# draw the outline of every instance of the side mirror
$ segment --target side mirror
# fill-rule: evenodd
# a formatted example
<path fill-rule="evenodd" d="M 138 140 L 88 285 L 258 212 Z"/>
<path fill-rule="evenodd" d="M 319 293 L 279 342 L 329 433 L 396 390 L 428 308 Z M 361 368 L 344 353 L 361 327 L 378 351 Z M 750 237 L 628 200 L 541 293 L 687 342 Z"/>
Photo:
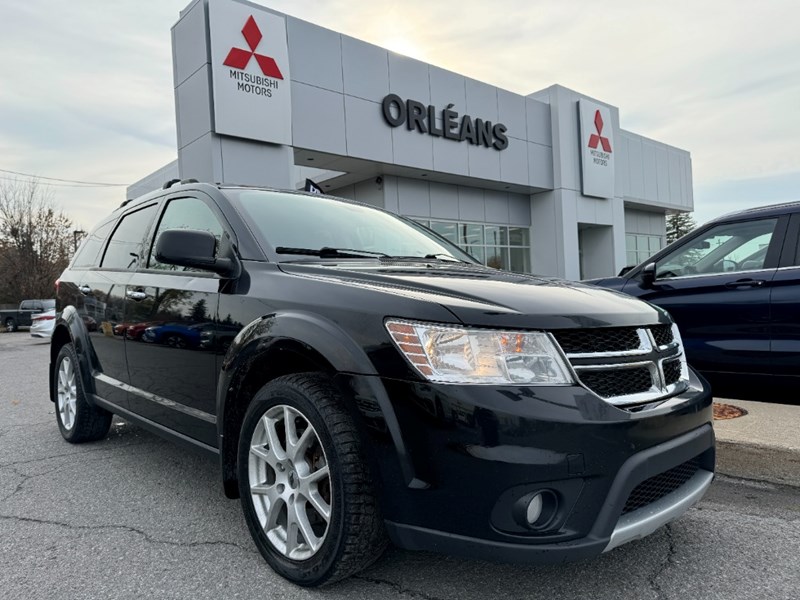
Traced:
<path fill-rule="evenodd" d="M 208 231 L 181 229 L 165 230 L 160 234 L 156 246 L 156 258 L 159 262 L 198 269 L 213 272 L 225 277 L 235 277 L 238 273 L 238 263 L 235 259 L 220 257 L 215 258 L 215 253 L 217 241 L 215 236 Z"/>
<path fill-rule="evenodd" d="M 642 283 L 642 287 L 649 287 L 655 282 L 656 276 L 656 263 L 654 262 L 648 264 L 642 269 L 641 273 Z"/>

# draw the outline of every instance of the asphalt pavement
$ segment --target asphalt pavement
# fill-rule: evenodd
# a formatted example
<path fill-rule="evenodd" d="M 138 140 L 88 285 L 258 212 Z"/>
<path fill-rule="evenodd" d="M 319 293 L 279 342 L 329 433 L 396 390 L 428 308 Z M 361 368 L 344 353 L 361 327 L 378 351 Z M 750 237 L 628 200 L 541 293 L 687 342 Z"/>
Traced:
<path fill-rule="evenodd" d="M 222 494 L 216 461 L 173 445 L 141 429 L 116 420 L 106 441 L 74 446 L 61 440 L 47 392 L 48 344 L 21 332 L 0 337 L 0 599 L 25 598 L 316 598 L 346 599 L 377 598 L 479 600 L 522 598 L 661 599 L 796 599 L 800 596 L 800 487 L 719 476 L 703 501 L 683 517 L 645 539 L 628 544 L 594 560 L 557 566 L 509 566 L 392 549 L 364 573 L 323 590 L 299 589 L 271 572 L 252 545 L 237 501 L 226 500 Z"/>

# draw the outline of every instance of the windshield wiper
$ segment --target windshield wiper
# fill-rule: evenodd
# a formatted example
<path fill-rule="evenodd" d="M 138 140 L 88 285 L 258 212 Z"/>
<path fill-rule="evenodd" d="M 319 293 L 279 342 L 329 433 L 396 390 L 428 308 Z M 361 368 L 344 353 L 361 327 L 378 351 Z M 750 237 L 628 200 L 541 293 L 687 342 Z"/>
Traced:
<path fill-rule="evenodd" d="M 446 262 L 455 262 L 467 264 L 472 264 L 467 261 L 462 260 L 445 253 L 439 253 L 435 254 L 429 254 L 422 256 L 405 256 L 393 255 L 387 258 L 395 260 L 419 260 L 423 259 L 432 260 L 440 260 Z"/>
<path fill-rule="evenodd" d="M 355 249 L 343 248 L 323 247 L 319 249 L 304 248 L 284 247 L 280 246 L 275 249 L 276 253 L 281 254 L 291 254 L 313 256 L 317 256 L 321 258 L 352 258 L 375 257 L 388 257 L 386 253 Z"/>

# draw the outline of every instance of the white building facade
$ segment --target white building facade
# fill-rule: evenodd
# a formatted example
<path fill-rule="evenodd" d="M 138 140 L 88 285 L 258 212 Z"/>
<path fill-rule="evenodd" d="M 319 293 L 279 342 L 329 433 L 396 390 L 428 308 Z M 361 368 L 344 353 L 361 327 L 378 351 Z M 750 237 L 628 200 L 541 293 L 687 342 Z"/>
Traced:
<path fill-rule="evenodd" d="M 239 0 L 196 0 L 183 11 L 172 32 L 178 159 L 128 188 L 128 198 L 150 191 L 172 178 L 298 189 L 310 178 L 327 193 L 364 202 L 421 221 L 491 266 L 575 279 L 613 275 L 625 265 L 638 263 L 664 245 L 666 212 L 693 210 L 691 159 L 688 152 L 620 129 L 618 108 L 557 85 L 524 96 L 430 65 L 252 3 Z"/>

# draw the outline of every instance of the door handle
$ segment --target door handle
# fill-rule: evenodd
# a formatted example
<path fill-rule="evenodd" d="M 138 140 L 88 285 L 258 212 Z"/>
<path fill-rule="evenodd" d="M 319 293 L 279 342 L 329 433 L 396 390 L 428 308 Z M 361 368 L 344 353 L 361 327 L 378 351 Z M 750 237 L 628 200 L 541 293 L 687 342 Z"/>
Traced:
<path fill-rule="evenodd" d="M 88 295 L 90 294 L 92 290 L 91 290 L 90 286 L 86 285 L 83 285 L 79 287 L 79 291 L 84 295 Z"/>
<path fill-rule="evenodd" d="M 765 280 L 761 280 L 751 279 L 742 279 L 731 282 L 726 283 L 725 286 L 726 288 L 733 289 L 745 287 L 749 287 L 754 288 L 763 286 L 766 282 Z"/>
<path fill-rule="evenodd" d="M 126 296 L 131 299 L 135 301 L 140 301 L 146 299 L 147 295 L 144 291 L 140 290 L 126 290 Z"/>

